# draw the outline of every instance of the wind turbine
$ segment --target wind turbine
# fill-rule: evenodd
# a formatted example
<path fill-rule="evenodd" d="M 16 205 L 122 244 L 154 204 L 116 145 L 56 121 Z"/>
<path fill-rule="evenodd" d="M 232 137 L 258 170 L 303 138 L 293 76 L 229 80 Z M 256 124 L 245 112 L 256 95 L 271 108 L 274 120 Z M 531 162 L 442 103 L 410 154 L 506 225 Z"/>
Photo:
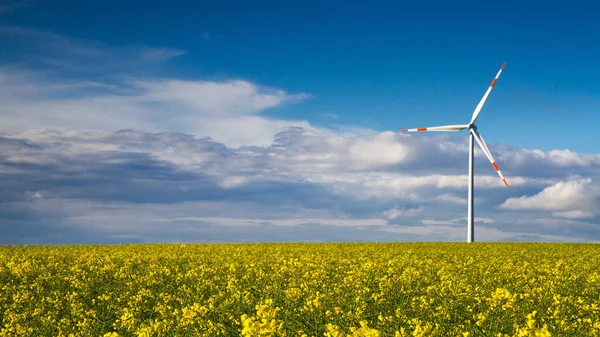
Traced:
<path fill-rule="evenodd" d="M 502 174 L 483 138 L 477 131 L 477 126 L 474 124 L 482 109 L 491 91 L 496 83 L 506 64 L 505 61 L 481 100 L 473 112 L 472 118 L 469 124 L 461 125 L 452 125 L 431 127 L 399 130 L 402 132 L 415 132 L 438 131 L 444 131 L 448 132 L 459 131 L 465 129 L 469 129 L 469 171 L 468 194 L 468 225 L 467 242 L 474 242 L 474 226 L 473 222 L 474 218 L 473 210 L 474 202 L 474 177 L 473 173 L 474 155 L 474 139 L 475 139 L 506 186 L 508 187 L 507 181 Z"/>

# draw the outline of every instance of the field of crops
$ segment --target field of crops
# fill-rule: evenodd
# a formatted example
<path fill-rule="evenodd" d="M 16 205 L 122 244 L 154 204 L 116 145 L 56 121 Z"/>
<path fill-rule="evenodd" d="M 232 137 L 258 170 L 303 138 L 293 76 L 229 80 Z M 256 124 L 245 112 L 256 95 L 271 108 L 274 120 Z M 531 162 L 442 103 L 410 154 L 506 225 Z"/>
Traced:
<path fill-rule="evenodd" d="M 323 244 L 124 245 L 118 246 L 0 247 L 0 336 L 337 336 L 600 336 L 600 245 L 583 244 L 465 243 L 331 243 Z"/>

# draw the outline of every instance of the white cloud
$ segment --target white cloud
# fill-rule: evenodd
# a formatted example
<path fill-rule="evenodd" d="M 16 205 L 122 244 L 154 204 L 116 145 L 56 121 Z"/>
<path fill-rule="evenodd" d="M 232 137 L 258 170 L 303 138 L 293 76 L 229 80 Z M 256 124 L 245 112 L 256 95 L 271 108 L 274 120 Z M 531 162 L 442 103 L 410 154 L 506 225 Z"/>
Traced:
<path fill-rule="evenodd" d="M 300 126 L 310 128 L 309 122 L 280 120 L 259 116 L 263 111 L 286 104 L 298 103 L 311 96 L 306 93 L 288 93 L 281 89 L 263 86 L 240 79 L 208 80 L 185 80 L 155 76 L 156 71 L 168 60 L 186 54 L 183 50 L 167 47 L 153 48 L 142 46 L 114 46 L 57 34 L 53 32 L 24 27 L 0 26 L 0 36 L 13 53 L 23 55 L 20 64 L 28 64 L 30 68 L 13 66 L 0 68 L 0 98 L 3 103 L 0 109 L 0 131 L 22 132 L 34 128 L 66 130 L 96 129 L 114 131 L 122 129 L 133 129 L 154 132 L 170 131 L 191 133 L 212 138 L 232 146 L 271 144 L 276 134 L 290 127 Z M 65 75 L 78 72 L 78 77 Z M 13 41 L 28 41 L 24 43 L 9 43 Z"/>
<path fill-rule="evenodd" d="M 383 219 L 378 218 L 360 219 L 347 219 L 317 218 L 303 218 L 281 219 L 271 219 L 267 220 L 263 219 L 216 217 L 187 217 L 185 218 L 173 218 L 172 220 L 176 222 L 184 221 L 189 222 L 205 222 L 229 227 L 260 225 L 268 224 L 275 226 L 295 226 L 316 224 L 314 225 L 341 227 L 376 227 L 385 225 L 388 223 Z"/>
<path fill-rule="evenodd" d="M 374 196 L 384 199 L 393 199 L 397 198 L 417 202 L 427 202 L 438 201 L 444 203 L 450 203 L 459 205 L 466 204 L 466 198 L 442 191 L 450 189 L 466 194 L 468 183 L 468 175 L 443 175 L 439 174 L 419 175 L 412 175 L 412 172 L 398 173 L 375 171 L 357 173 L 353 172 L 344 173 L 340 172 L 333 174 L 307 174 L 307 181 L 318 182 L 330 186 L 334 193 L 342 195 L 352 195 L 361 199 L 368 199 Z M 494 189 L 505 188 L 496 175 L 484 176 L 479 175 L 475 179 L 476 190 L 480 191 L 488 189 Z M 514 186 L 543 186 L 553 182 L 552 180 L 535 178 L 511 177 Z M 429 193 L 422 194 L 423 190 Z M 375 165 L 372 169 L 378 168 Z M 419 191 L 421 195 L 415 193 Z"/>
<path fill-rule="evenodd" d="M 386 232 L 400 234 L 407 234 L 414 235 L 421 240 L 434 241 L 465 241 L 467 236 L 467 230 L 466 226 L 457 226 L 453 223 L 446 223 L 441 221 L 434 224 L 426 226 L 383 226 L 377 230 Z M 527 232 L 504 230 L 501 228 L 489 228 L 476 226 L 475 231 L 476 241 L 482 242 L 497 241 L 518 241 L 522 240 L 531 241 L 547 241 L 554 242 L 569 241 L 584 242 L 588 240 L 575 238 L 568 236 L 543 234 Z"/>
<path fill-rule="evenodd" d="M 509 198 L 498 208 L 508 210 L 522 210 L 549 211 L 555 216 L 563 218 L 591 218 L 598 214 L 598 210 L 600 206 L 600 186 L 592 182 L 592 178 L 575 178 L 570 180 L 557 182 L 551 186 L 547 187 L 540 192 L 534 195 Z"/>
<path fill-rule="evenodd" d="M 269 217 L 255 217 L 270 209 L 251 203 L 186 202 L 179 204 L 135 204 L 119 202 L 102 202 L 71 199 L 41 198 L 34 197 L 28 202 L 32 208 L 49 216 L 59 213 L 67 217 L 58 225 L 54 225 L 53 230 L 62 233 L 86 230 L 105 240 L 117 239 L 117 241 L 168 242 L 172 241 L 189 242 L 268 241 L 360 241 L 364 240 L 377 241 L 412 241 L 416 240 L 439 241 L 464 241 L 466 237 L 466 227 L 463 223 L 464 217 L 447 221 L 434 221 L 427 225 L 416 226 L 396 225 L 389 225 L 386 220 L 379 218 L 364 218 L 354 219 L 340 214 L 334 218 L 327 216 L 327 212 L 305 209 L 296 209 L 285 211 L 271 207 L 272 213 Z M 489 227 L 480 225 L 494 222 L 484 218 L 476 218 L 476 241 L 531 240 L 540 241 L 587 241 L 568 235 L 558 235 Z M 232 213 L 239 216 L 220 215 Z M 206 214 L 199 217 L 195 214 Z"/>
<path fill-rule="evenodd" d="M 467 222 L 467 217 L 460 217 L 462 218 L 458 218 L 447 220 L 430 220 L 426 219 L 420 221 L 426 225 L 451 225 L 466 224 Z M 490 224 L 495 222 L 495 220 L 487 218 L 478 217 L 474 217 L 474 222 L 479 223 Z"/>
<path fill-rule="evenodd" d="M 226 115 L 231 115 L 235 116 L 251 114 L 287 103 L 293 103 L 301 101 L 311 96 L 304 93 L 290 95 L 284 91 L 256 85 L 245 80 L 233 80 L 218 82 L 210 81 L 155 80 L 157 81 L 137 81 L 134 87 L 146 89 L 146 93 L 137 99 L 141 102 L 145 101 L 154 102 L 180 104 L 208 116 L 215 117 Z"/>
<path fill-rule="evenodd" d="M 361 168 L 368 168 L 373 166 L 388 165 L 399 163 L 406 158 L 408 154 L 406 146 L 398 142 L 396 138 L 396 134 L 392 132 L 383 132 L 370 139 L 360 139 L 356 140 L 350 145 L 348 150 L 350 159 L 357 165 L 361 166 Z"/>
<path fill-rule="evenodd" d="M 418 206 L 420 207 L 410 208 L 402 208 L 400 209 L 396 208 L 392 208 L 384 212 L 383 213 L 388 220 L 392 220 L 396 219 L 400 217 L 412 217 L 419 214 L 423 211 L 423 207 Z"/>
<path fill-rule="evenodd" d="M 242 176 L 231 176 L 222 180 L 219 185 L 225 189 L 229 189 L 239 187 L 247 184 L 248 183 L 248 179 L 246 177 Z"/>
<path fill-rule="evenodd" d="M 251 115 L 249 116 L 214 118 L 208 120 L 202 117 L 196 116 L 186 118 L 190 129 L 189 132 L 210 137 L 218 141 L 233 147 L 250 146 L 267 146 L 272 144 L 277 134 L 290 128 L 299 127 L 310 129 L 315 129 L 306 121 L 280 120 Z"/>
<path fill-rule="evenodd" d="M 3 101 L 0 111 L 1 128 L 5 131 L 22 132 L 34 128 L 45 128 L 62 130 L 77 129 L 94 129 L 114 131 L 127 128 L 157 132 L 162 131 L 186 132 L 210 137 L 233 146 L 271 144 L 276 134 L 290 127 L 300 126 L 310 128 L 308 122 L 271 119 L 255 115 L 263 110 L 285 104 L 294 103 L 306 98 L 308 94 L 288 94 L 283 91 L 255 85 L 246 81 L 236 80 L 220 82 L 200 81 L 179 81 L 161 80 L 153 82 L 132 82 L 130 87 L 118 87 L 116 93 L 94 91 L 90 93 L 74 95 L 79 91 L 90 87 L 90 83 L 55 80 L 26 72 L 6 68 L 0 70 L 0 97 Z M 50 97 L 58 93 L 60 98 Z M 14 78 L 21 79 L 15 82 Z"/>
<path fill-rule="evenodd" d="M 559 218 L 576 219 L 581 219 L 592 218 L 596 215 L 595 214 L 594 212 L 588 212 L 580 210 L 573 210 L 569 211 L 557 212 L 552 212 L 552 216 L 559 217 Z"/>
<path fill-rule="evenodd" d="M 555 150 L 549 151 L 547 155 L 550 160 L 559 167 L 580 166 L 587 166 L 591 165 L 595 163 L 600 163 L 600 156 L 596 155 L 583 155 L 577 154 L 567 149 L 565 150 Z"/>
<path fill-rule="evenodd" d="M 457 204 L 466 205 L 468 201 L 466 197 L 462 197 L 448 193 L 444 193 L 435 197 L 435 199 L 439 201 L 453 203 Z"/>

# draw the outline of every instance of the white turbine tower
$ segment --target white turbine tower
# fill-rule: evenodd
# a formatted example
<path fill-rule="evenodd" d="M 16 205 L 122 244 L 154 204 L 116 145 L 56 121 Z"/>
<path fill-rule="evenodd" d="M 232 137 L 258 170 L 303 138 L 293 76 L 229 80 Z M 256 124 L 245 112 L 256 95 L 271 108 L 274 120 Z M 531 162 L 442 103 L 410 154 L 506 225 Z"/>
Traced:
<path fill-rule="evenodd" d="M 474 124 L 487 98 L 504 68 L 507 62 L 504 62 L 502 66 L 474 111 L 472 118 L 469 124 L 461 125 L 453 125 L 432 127 L 411 129 L 400 130 L 400 132 L 414 132 L 437 131 L 459 131 L 465 129 L 469 129 L 469 172 L 468 195 L 468 227 L 467 242 L 474 242 L 474 226 L 473 222 L 474 218 L 473 208 L 474 204 L 474 177 L 473 172 L 474 144 L 473 139 L 475 139 L 483 151 L 506 186 L 508 187 L 507 181 L 502 174 L 497 165 L 482 136 L 478 133 L 476 125 Z"/>

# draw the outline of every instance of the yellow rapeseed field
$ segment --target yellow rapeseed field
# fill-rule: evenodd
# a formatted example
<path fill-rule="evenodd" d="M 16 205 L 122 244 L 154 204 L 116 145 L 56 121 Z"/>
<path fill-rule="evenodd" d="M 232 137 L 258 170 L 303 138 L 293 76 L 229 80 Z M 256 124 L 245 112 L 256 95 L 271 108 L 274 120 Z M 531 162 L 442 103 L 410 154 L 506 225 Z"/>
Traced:
<path fill-rule="evenodd" d="M 0 336 L 327 336 L 331 337 L 360 336 L 600 336 L 600 245 L 582 244 L 483 243 L 329 243 L 325 244 L 218 244 L 20 247 L 0 247 Z"/>

